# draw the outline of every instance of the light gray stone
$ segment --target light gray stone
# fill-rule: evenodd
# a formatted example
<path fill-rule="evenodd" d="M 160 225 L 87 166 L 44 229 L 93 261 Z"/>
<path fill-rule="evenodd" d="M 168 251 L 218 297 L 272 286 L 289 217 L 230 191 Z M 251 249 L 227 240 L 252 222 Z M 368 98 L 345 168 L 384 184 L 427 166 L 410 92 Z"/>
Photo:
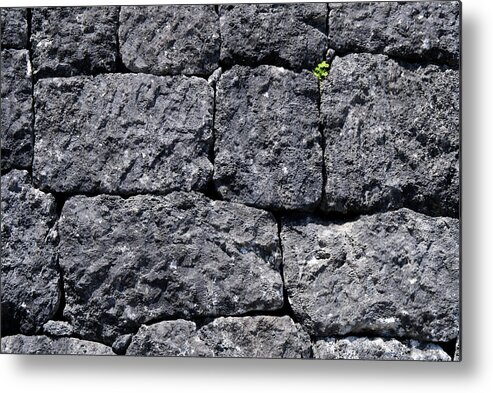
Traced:
<path fill-rule="evenodd" d="M 327 36 L 325 35 L 327 18 L 327 5 L 322 3 L 314 3 L 310 4 L 247 4 L 219 5 L 221 36 L 221 61 L 226 65 L 238 64 L 251 65 L 267 64 L 286 67 L 298 71 L 302 69 L 312 69 L 322 60 L 327 47 Z"/>
<path fill-rule="evenodd" d="M 106 72 L 112 72 L 116 70 L 118 52 L 117 41 L 118 7 L 96 7 L 72 7 L 32 8 L 31 46 L 32 48 L 34 75 L 39 78 L 51 76 L 68 76 Z"/>
<path fill-rule="evenodd" d="M 22 49 L 27 48 L 28 34 L 27 13 L 27 9 L 23 8 L 3 8 L 0 10 L 1 22 L 0 30 L 1 32 L 1 44 L 2 48 L 9 48 Z"/>
<path fill-rule="evenodd" d="M 172 193 L 165 197 L 136 195 L 125 200 L 117 196 L 71 197 L 64 205 L 59 225 L 60 236 L 59 261 L 64 273 L 66 304 L 64 315 L 71 323 L 78 336 L 97 341 L 112 343 L 118 335 L 130 333 L 144 323 L 165 318 L 188 318 L 224 315 L 239 315 L 252 311 L 268 311 L 283 308 L 283 283 L 279 272 L 280 254 L 276 222 L 270 213 L 241 205 L 219 201 L 212 201 L 198 193 Z"/>
<path fill-rule="evenodd" d="M 145 356 L 196 356 L 219 357 L 278 358 L 304 358 L 310 356 L 310 339 L 307 333 L 303 331 L 299 325 L 294 323 L 290 317 L 255 316 L 253 317 L 220 317 L 198 329 L 194 322 L 182 320 L 162 322 L 148 326 L 142 326 L 134 337 L 128 349 L 127 354 Z"/>
<path fill-rule="evenodd" d="M 258 207 L 277 210 L 284 209 L 309 210 L 314 208 L 320 203 L 322 190 L 322 159 L 321 136 L 318 127 L 318 85 L 314 75 L 306 71 L 299 74 L 277 67 L 264 65 L 253 69 L 241 66 L 235 66 L 222 75 L 218 83 L 216 97 L 214 183 L 219 194 L 225 199 Z"/>
<path fill-rule="evenodd" d="M 363 52 L 380 53 L 415 61 L 433 61 L 447 63 L 455 65 L 459 63 L 460 53 L 460 3 L 455 1 L 409 2 L 391 2 L 329 3 L 329 46 L 339 53 L 356 52 Z"/>
<path fill-rule="evenodd" d="M 350 337 L 336 339 L 338 338 L 329 337 L 317 340 L 313 346 L 313 357 L 317 359 L 348 359 L 371 360 L 408 360 L 431 361 L 451 361 L 450 357 L 439 345 L 427 343 L 423 343 L 415 340 L 407 340 L 399 341 L 395 339 L 354 337 Z"/>
<path fill-rule="evenodd" d="M 67 337 L 73 335 L 73 328 L 68 322 L 64 321 L 58 321 L 50 320 L 43 325 L 43 331 L 45 335 L 56 337 Z"/>
<path fill-rule="evenodd" d="M 1 349 L 2 353 L 13 354 L 26 354 L 49 355 L 114 355 L 110 347 L 104 345 L 99 343 L 72 338 L 65 337 L 57 338 L 52 338 L 45 336 L 32 336 L 16 335 L 1 338 Z"/>
<path fill-rule="evenodd" d="M 29 176 L 26 171 L 11 170 L 8 174 L 1 176 L 2 215 L 1 226 L 1 281 L 2 285 L 1 302 L 1 311 L 2 335 L 19 333 L 32 334 L 40 332 L 44 323 L 54 315 L 58 308 L 60 300 L 59 276 L 57 268 L 54 246 L 56 233 L 51 230 L 55 223 L 56 215 L 55 198 L 36 189 L 31 186 Z"/>
<path fill-rule="evenodd" d="M 283 221 L 281 234 L 284 260 L 284 279 L 290 302 L 296 316 L 311 335 L 322 336 L 357 334 L 368 334 L 386 337 L 403 337 L 435 342 L 447 342 L 457 337 L 459 324 L 459 221 L 452 218 L 433 218 L 405 209 L 363 217 L 355 221 L 343 223 L 328 222 L 312 218 L 288 219 Z"/>
<path fill-rule="evenodd" d="M 1 55 L 1 166 L 2 172 L 11 168 L 27 168 L 31 166 L 33 145 L 32 139 L 33 135 L 32 84 L 32 74 L 28 50 L 19 50 L 11 49 L 9 50 L 2 50 Z"/>
<path fill-rule="evenodd" d="M 459 125 L 460 112 L 459 71 L 433 65 L 415 65 L 399 63 L 383 55 L 353 54 L 342 57 L 336 57 L 332 64 L 328 78 L 323 81 L 321 88 L 321 119 L 326 142 L 325 157 L 327 180 L 322 208 L 327 212 L 356 213 L 389 210 L 405 207 L 428 214 L 459 217 L 459 146 L 460 142 Z"/>
<path fill-rule="evenodd" d="M 130 71 L 165 75 L 183 74 L 188 75 L 209 75 L 218 67 L 220 44 L 219 19 L 213 5 L 163 5 L 161 6 L 136 6 L 122 7 L 120 14 L 120 49 L 123 63 Z"/>
<path fill-rule="evenodd" d="M 212 176 L 212 165 L 209 161 L 208 156 L 212 141 L 213 90 L 204 79 L 195 77 L 162 77 L 140 74 L 114 74 L 89 77 L 57 78 L 41 80 L 35 85 L 36 119 L 35 124 L 36 141 L 34 154 L 33 173 L 34 181 L 41 189 L 55 192 L 127 194 L 142 193 L 165 193 L 175 190 L 203 190 Z"/>

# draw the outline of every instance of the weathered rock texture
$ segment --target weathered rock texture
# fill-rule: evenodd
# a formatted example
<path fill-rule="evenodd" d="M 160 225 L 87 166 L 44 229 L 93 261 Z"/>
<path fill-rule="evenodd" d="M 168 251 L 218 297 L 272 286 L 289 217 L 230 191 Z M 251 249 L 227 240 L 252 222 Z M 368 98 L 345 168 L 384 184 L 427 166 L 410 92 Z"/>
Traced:
<path fill-rule="evenodd" d="M 127 355 L 162 356 L 193 356 L 226 357 L 296 358 L 309 357 L 310 353 L 310 338 L 290 317 L 257 316 L 253 317 L 236 317 L 218 318 L 198 329 L 195 323 L 183 320 L 161 322 L 150 326 L 142 326 L 134 337 L 127 351 Z"/>
<path fill-rule="evenodd" d="M 32 334 L 40 331 L 44 323 L 54 315 L 57 310 L 60 301 L 59 278 L 54 249 L 54 234 L 50 231 L 56 220 L 55 201 L 53 197 L 31 187 L 27 171 L 12 170 L 1 178 L 2 213 L 1 228 L 2 249 L 1 254 L 1 281 L 2 285 L 1 308 L 2 335 L 18 332 L 25 334 Z"/>
<path fill-rule="evenodd" d="M 31 354 L 54 355 L 114 355 L 111 348 L 99 343 L 66 337 L 58 338 L 52 338 L 45 336 L 34 336 L 15 335 L 1 338 L 1 352 L 11 354 Z"/>
<path fill-rule="evenodd" d="M 409 340 L 399 341 L 395 339 L 375 338 L 366 338 L 350 337 L 338 339 L 329 337 L 317 340 L 313 346 L 313 357 L 319 359 L 349 359 L 372 360 L 410 360 L 433 361 L 451 361 L 450 357 L 439 345 L 419 342 L 415 340 Z"/>
<path fill-rule="evenodd" d="M 253 68 L 235 66 L 221 76 L 217 88 L 215 128 L 216 128 L 214 181 L 218 191 L 225 199 L 263 208 L 278 209 L 296 209 L 307 210 L 315 207 L 320 203 L 322 186 L 322 159 L 321 136 L 318 129 L 318 88 L 315 76 L 305 71 L 299 74 L 278 67 L 264 66 Z"/>
<path fill-rule="evenodd" d="M 27 8 L 2 8 L 0 11 L 1 48 L 11 48 L 22 49 L 27 47 L 28 39 Z"/>
<path fill-rule="evenodd" d="M 28 50 L 19 50 L 11 49 L 9 50 L 2 50 L 1 55 L 2 66 L 1 95 L 1 166 L 2 172 L 13 167 L 18 168 L 26 168 L 31 165 L 32 160 L 33 136 L 32 89 L 32 76 Z"/>
<path fill-rule="evenodd" d="M 351 54 L 344 57 L 336 57 L 332 64 L 329 77 L 321 86 L 321 119 L 326 142 L 325 157 L 327 180 L 322 208 L 326 211 L 345 213 L 395 209 L 403 206 L 432 215 L 459 216 L 459 93 L 459 71 L 433 65 L 414 65 L 397 62 L 383 55 Z"/>
<path fill-rule="evenodd" d="M 284 253 L 284 277 L 291 305 L 295 314 L 312 335 L 322 336 L 371 333 L 389 337 L 410 337 L 425 341 L 448 341 L 457 337 L 459 320 L 459 221 L 451 218 L 433 218 L 404 209 L 398 211 L 362 217 L 354 222 L 333 223 L 307 218 L 292 221 L 284 220 L 281 236 Z"/>
<path fill-rule="evenodd" d="M 212 135 L 213 90 L 204 79 L 193 77 L 160 77 L 141 74 L 116 74 L 90 77 L 56 78 L 39 81 L 35 86 L 36 116 L 35 126 L 36 136 L 33 169 L 35 183 L 44 190 L 59 192 L 114 193 L 125 194 L 142 192 L 165 193 L 174 190 L 199 190 L 205 188 L 212 175 L 212 165 L 208 159 Z"/>
<path fill-rule="evenodd" d="M 65 203 L 59 225 L 60 236 L 59 257 L 63 271 L 67 303 L 63 313 L 80 336 L 89 339 L 102 339 L 109 344 L 117 335 L 131 332 L 142 324 L 160 318 L 237 315 L 252 311 L 268 311 L 283 307 L 282 280 L 279 273 L 280 255 L 276 222 L 270 213 L 236 204 L 210 200 L 200 194 L 173 193 L 166 197 L 138 196 L 123 199 L 117 196 L 73 197 Z"/>
<path fill-rule="evenodd" d="M 118 50 L 117 41 L 118 7 L 58 7 L 56 8 L 33 8 L 32 13 L 32 28 L 31 43 L 33 58 L 34 75 L 38 77 L 55 76 L 68 76 L 115 71 L 116 69 Z"/>
<path fill-rule="evenodd" d="M 120 14 L 120 26 L 119 30 L 120 48 L 123 64 L 132 71 L 163 75 L 177 74 L 194 75 L 210 75 L 218 66 L 220 47 L 219 19 L 213 5 L 166 5 L 162 6 L 143 7 L 139 6 L 129 7 L 122 7 Z"/>
<path fill-rule="evenodd" d="M 327 38 L 325 34 L 326 28 L 327 8 L 326 4 L 251 4 L 225 5 L 219 6 L 221 37 L 221 60 L 225 65 L 236 64 L 252 65 L 267 64 L 272 64 L 297 70 L 314 68 L 322 59 L 327 49 Z"/>
<path fill-rule="evenodd" d="M 386 2 L 358 3 L 329 3 L 329 46 L 340 53 L 355 52 L 362 52 L 379 53 L 411 60 L 440 62 L 457 65 L 460 57 L 459 53 L 460 45 L 459 37 L 460 33 L 459 21 L 460 3 L 456 1 L 437 1 L 433 2 Z"/>

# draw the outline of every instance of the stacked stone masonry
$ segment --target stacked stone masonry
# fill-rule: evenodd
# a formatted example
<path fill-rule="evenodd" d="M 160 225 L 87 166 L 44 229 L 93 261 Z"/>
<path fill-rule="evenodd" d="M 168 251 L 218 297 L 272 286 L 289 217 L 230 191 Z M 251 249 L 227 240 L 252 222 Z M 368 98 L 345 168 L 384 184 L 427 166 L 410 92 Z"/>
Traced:
<path fill-rule="evenodd" d="M 460 94 L 460 6 L 458 2 L 418 2 L 195 5 L 1 9 L 1 240 L 1 351 L 5 353 L 398 360 L 460 361 Z M 330 65 L 327 77 L 319 78 L 312 71 L 324 60 Z"/>

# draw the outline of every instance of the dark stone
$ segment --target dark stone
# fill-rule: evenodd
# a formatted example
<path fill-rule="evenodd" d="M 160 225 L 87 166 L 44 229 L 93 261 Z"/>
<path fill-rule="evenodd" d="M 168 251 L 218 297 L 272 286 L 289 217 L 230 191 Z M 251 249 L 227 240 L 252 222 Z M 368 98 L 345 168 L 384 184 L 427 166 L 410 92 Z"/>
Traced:
<path fill-rule="evenodd" d="M 427 343 L 423 343 L 415 340 L 407 340 L 399 341 L 395 339 L 378 338 L 348 337 L 339 339 L 328 337 L 316 341 L 313 346 L 313 357 L 317 359 L 349 359 L 372 360 L 410 360 L 433 361 L 451 361 L 450 357 L 439 345 Z"/>
<path fill-rule="evenodd" d="M 356 334 L 367 334 L 385 337 L 400 337 L 413 338 L 424 341 L 447 342 L 457 337 L 459 324 L 459 221 L 452 218 L 433 218 L 405 209 L 363 217 L 355 221 L 341 224 L 308 218 L 283 221 L 281 236 L 284 254 L 284 279 L 290 302 L 296 316 L 312 335 L 321 336 Z"/>
<path fill-rule="evenodd" d="M 55 192 L 128 194 L 137 193 L 165 193 L 175 190 L 200 190 L 205 188 L 212 175 L 212 165 L 209 161 L 208 156 L 212 141 L 213 90 L 204 79 L 195 77 L 162 77 L 140 74 L 114 74 L 91 77 L 57 78 L 41 80 L 35 85 L 36 119 L 35 126 L 36 139 L 33 168 L 33 180 L 41 189 Z"/>
<path fill-rule="evenodd" d="M 236 317 L 218 318 L 198 329 L 195 323 L 183 320 L 161 322 L 150 326 L 142 326 L 134 337 L 128 349 L 127 354 L 145 356 L 186 356 L 272 358 L 305 358 L 310 356 L 310 338 L 299 325 L 294 323 L 289 316 L 278 317 L 270 316 L 255 316 L 253 317 Z"/>
<path fill-rule="evenodd" d="M 75 338 L 62 337 L 58 338 L 52 338 L 45 336 L 30 336 L 16 335 L 1 338 L 1 349 L 2 353 L 17 354 L 31 354 L 54 355 L 114 355 L 111 348 L 102 344 L 94 342 L 82 340 Z"/>
<path fill-rule="evenodd" d="M 321 116 L 326 141 L 325 154 L 327 181 L 322 209 L 329 212 L 354 213 L 389 210 L 405 207 L 428 214 L 459 217 L 459 141 L 459 72 L 434 65 L 423 66 L 398 63 L 383 55 L 355 54 L 335 58 L 331 67 L 329 77 L 322 83 Z"/>
<path fill-rule="evenodd" d="M 2 285 L 1 302 L 1 311 L 2 335 L 19 333 L 32 334 L 40 332 L 44 323 L 54 316 L 60 301 L 59 277 L 56 261 L 54 247 L 56 232 L 51 230 L 55 222 L 56 216 L 55 201 L 53 197 L 31 187 L 27 171 L 11 170 L 8 174 L 1 176 L 2 216 L 1 238 L 2 242 L 1 255 L 1 281 Z"/>
<path fill-rule="evenodd" d="M 247 4 L 219 5 L 221 36 L 221 61 L 228 65 L 236 64 L 251 65 L 268 64 L 290 68 L 298 71 L 302 69 L 312 69 L 322 60 L 327 47 L 326 25 L 327 17 L 327 5 L 322 3 L 314 4 Z"/>
<path fill-rule="evenodd" d="M 116 196 L 72 197 L 65 203 L 59 225 L 60 236 L 59 261 L 64 273 L 66 300 L 64 314 L 80 337 L 112 343 L 118 335 L 130 333 L 142 324 L 165 318 L 187 318 L 226 315 L 239 315 L 252 311 L 268 311 L 283 308 L 283 287 L 279 266 L 281 260 L 276 222 L 270 213 L 241 205 L 219 201 L 212 201 L 198 193 L 172 193 L 165 197 L 139 195 L 125 199 Z"/>
<path fill-rule="evenodd" d="M 1 8 L 0 12 L 1 18 L 1 25 L 0 29 L 1 33 L 1 44 L 2 48 L 9 48 L 22 49 L 27 48 L 28 38 L 27 9 L 23 8 Z"/>
<path fill-rule="evenodd" d="M 164 5 L 162 6 L 140 6 L 122 7 L 120 15 L 120 48 L 123 64 L 132 71 L 162 75 L 184 74 L 189 75 L 209 75 L 218 67 L 220 44 L 219 19 L 213 5 Z"/>
<path fill-rule="evenodd" d="M 433 61 L 455 65 L 459 63 L 460 53 L 460 3 L 456 1 L 437 1 L 433 2 L 383 2 L 361 3 L 329 3 L 329 46 L 340 53 L 355 52 L 362 52 L 379 53 L 416 61 Z"/>
<path fill-rule="evenodd" d="M 277 67 L 264 65 L 253 69 L 241 66 L 235 66 L 220 77 L 217 88 L 215 127 L 216 128 L 214 182 L 218 192 L 225 199 L 258 207 L 272 209 L 290 209 L 309 210 L 317 206 L 321 199 L 322 187 L 322 158 L 321 135 L 318 129 L 318 86 L 315 76 L 306 71 L 299 74 Z"/>
<path fill-rule="evenodd" d="M 70 76 L 84 74 L 92 74 L 104 72 L 111 72 L 116 70 L 118 52 L 117 41 L 118 7 L 59 7 L 55 8 L 33 8 L 32 13 L 32 30 L 31 41 L 33 60 L 34 75 L 38 77 L 57 76 Z"/>
<path fill-rule="evenodd" d="M 32 140 L 33 117 L 32 106 L 32 78 L 31 67 L 29 59 L 29 54 L 27 50 L 19 50 L 12 49 L 8 50 L 2 50 L 1 55 L 1 165 L 2 172 L 11 168 L 27 168 L 31 166 L 33 145 Z"/>
<path fill-rule="evenodd" d="M 120 335 L 113 343 L 112 346 L 113 351 L 117 354 L 119 355 L 123 355 L 127 352 L 126 351 L 132 340 L 133 335 L 131 334 Z"/>

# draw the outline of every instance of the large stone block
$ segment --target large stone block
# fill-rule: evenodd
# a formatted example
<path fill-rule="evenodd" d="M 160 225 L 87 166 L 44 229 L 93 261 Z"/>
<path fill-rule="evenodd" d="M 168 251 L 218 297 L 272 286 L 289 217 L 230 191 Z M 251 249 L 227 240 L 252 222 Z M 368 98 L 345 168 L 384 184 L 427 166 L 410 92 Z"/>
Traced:
<path fill-rule="evenodd" d="M 38 77 L 57 76 L 70 76 L 84 74 L 91 74 L 115 71 L 117 63 L 118 51 L 117 41 L 118 7 L 58 7 L 56 8 L 33 8 L 32 13 L 32 30 L 31 41 L 33 60 L 34 75 Z"/>
<path fill-rule="evenodd" d="M 91 77 L 57 78 L 41 80 L 35 85 L 36 120 L 35 125 L 36 141 L 34 154 L 33 173 L 35 183 L 44 190 L 75 193 L 165 193 L 174 190 L 200 190 L 205 188 L 212 175 L 212 164 L 207 160 L 212 141 L 213 91 L 204 79 L 184 76 L 162 77 L 140 74 L 114 74 Z"/>
<path fill-rule="evenodd" d="M 276 222 L 270 213 L 241 205 L 211 200 L 198 193 L 172 193 L 165 197 L 151 196 L 136 196 L 125 199 L 116 196 L 72 197 L 65 203 L 59 225 L 60 238 L 59 259 L 63 271 L 66 296 L 65 316 L 74 327 L 74 331 L 82 337 L 110 343 L 119 335 L 132 332 L 142 324 L 158 319 L 179 317 L 186 318 L 227 315 L 239 315 L 252 311 L 266 311 L 280 309 L 283 305 L 283 283 L 279 272 L 280 254 Z"/>
<path fill-rule="evenodd" d="M 9 48 L 22 49 L 27 48 L 28 36 L 27 9 L 23 8 L 2 8 L 0 11 L 0 18 L 1 44 L 2 48 Z"/>
<path fill-rule="evenodd" d="M 51 318 L 57 310 L 60 302 L 59 274 L 58 274 L 54 247 L 55 235 L 51 230 L 56 221 L 56 210 L 55 201 L 53 197 L 31 187 L 27 171 L 12 170 L 1 178 L 2 211 L 1 234 L 2 245 L 1 258 L 1 281 L 2 285 L 1 302 L 1 314 L 2 334 L 11 334 L 16 333 L 33 334 L 41 331 L 43 324 Z"/>
<path fill-rule="evenodd" d="M 451 361 L 450 357 L 439 345 L 428 343 L 424 343 L 414 340 L 407 340 L 399 341 L 395 339 L 357 337 L 335 338 L 328 337 L 316 341 L 313 346 L 313 357 L 317 359 L 348 359 L 371 360 L 409 360 L 432 361 Z"/>
<path fill-rule="evenodd" d="M 210 75 L 218 66 L 220 46 L 219 19 L 213 5 L 166 5 L 162 6 L 142 6 L 122 7 L 120 15 L 120 26 L 119 30 L 120 48 L 123 63 L 130 71 L 149 73 L 160 75 L 180 74 L 193 75 Z"/>
<path fill-rule="evenodd" d="M 321 116 L 326 142 L 325 157 L 327 180 L 322 208 L 327 211 L 345 213 L 366 212 L 406 207 L 432 215 L 459 216 L 459 146 L 460 142 L 459 125 L 460 112 L 459 71 L 433 65 L 424 66 L 399 63 L 383 55 L 355 54 L 343 57 L 336 57 L 331 66 L 329 77 L 322 83 Z"/>
<path fill-rule="evenodd" d="M 154 356 L 196 356 L 219 357 L 280 358 L 305 358 L 310 356 L 310 339 L 307 333 L 303 331 L 299 325 L 294 323 L 290 317 L 255 316 L 253 317 L 221 317 L 199 328 L 192 322 L 182 320 L 161 322 L 150 326 L 142 326 L 134 337 L 127 351 L 127 355 Z"/>
<path fill-rule="evenodd" d="M 2 50 L 1 55 L 1 166 L 2 172 L 11 168 L 27 168 L 31 166 L 33 150 L 33 119 L 32 96 L 32 76 L 28 50 L 19 50 L 11 49 L 9 50 Z"/>
<path fill-rule="evenodd" d="M 322 60 L 327 49 L 327 36 L 325 35 L 327 18 L 327 4 L 314 4 L 246 4 L 224 5 L 219 6 L 221 37 L 221 61 L 228 65 L 235 64 L 252 65 L 267 64 L 286 67 L 298 71 L 302 69 L 312 69 Z"/>
<path fill-rule="evenodd" d="M 114 355 L 112 348 L 99 343 L 73 338 L 64 337 L 58 338 L 52 338 L 45 336 L 32 336 L 16 335 L 1 338 L 1 349 L 2 353 L 15 354 L 30 354 L 53 355 Z"/>
<path fill-rule="evenodd" d="M 412 2 L 391 2 L 351 3 L 329 3 L 329 46 L 340 53 L 357 52 L 381 53 L 414 61 L 433 61 L 457 65 L 460 57 L 460 3 L 456 1 Z"/>
<path fill-rule="evenodd" d="M 306 71 L 299 74 L 277 67 L 264 65 L 253 69 L 241 66 L 235 66 L 221 76 L 217 86 L 215 129 L 216 127 L 214 182 L 219 194 L 225 199 L 263 208 L 309 210 L 317 206 L 321 199 L 322 187 L 322 159 L 321 136 L 318 127 L 318 86 L 315 76 Z"/>
<path fill-rule="evenodd" d="M 355 222 L 336 223 L 307 218 L 283 221 L 281 236 L 284 254 L 284 279 L 290 302 L 296 316 L 312 335 L 323 336 L 355 334 L 413 338 L 424 341 L 449 341 L 457 337 L 459 325 L 459 221 L 452 218 L 433 218 L 405 209 L 362 217 Z"/>

